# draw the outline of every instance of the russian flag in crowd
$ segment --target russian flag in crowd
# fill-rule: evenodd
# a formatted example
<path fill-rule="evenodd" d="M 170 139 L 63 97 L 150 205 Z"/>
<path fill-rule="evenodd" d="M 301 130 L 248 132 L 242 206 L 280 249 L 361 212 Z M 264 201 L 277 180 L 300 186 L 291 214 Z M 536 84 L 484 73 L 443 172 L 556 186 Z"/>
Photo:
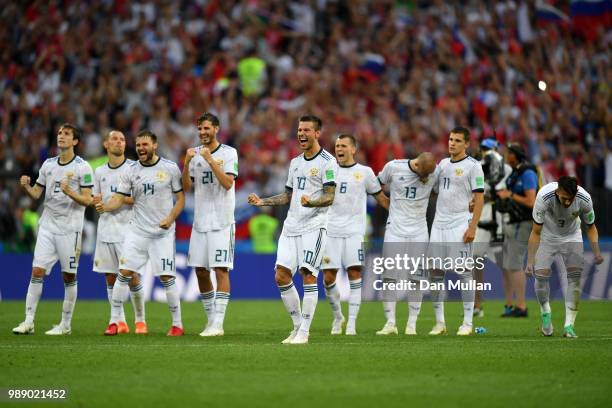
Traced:
<path fill-rule="evenodd" d="M 606 29 L 612 27 L 612 0 L 572 0 L 570 6 L 570 10 L 572 25 L 575 30 L 582 34 L 588 39 L 592 40 L 596 38 L 598 30 L 602 27 Z"/>
<path fill-rule="evenodd" d="M 561 10 L 553 6 L 553 5 L 540 0 L 536 2 L 536 15 L 537 25 L 542 26 L 551 23 L 559 24 L 568 23 L 570 22 L 570 17 Z"/>

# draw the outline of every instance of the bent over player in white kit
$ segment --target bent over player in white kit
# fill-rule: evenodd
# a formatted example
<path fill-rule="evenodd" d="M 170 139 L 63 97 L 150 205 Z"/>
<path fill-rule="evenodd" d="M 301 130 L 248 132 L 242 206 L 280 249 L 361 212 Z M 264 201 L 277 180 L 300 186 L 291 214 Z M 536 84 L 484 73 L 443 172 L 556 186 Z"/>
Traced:
<path fill-rule="evenodd" d="M 426 253 L 429 237 L 426 216 L 429 199 L 437 179 L 437 169 L 434 156 L 427 151 L 418 155 L 416 159 L 402 160 L 393 160 L 386 164 L 378 176 L 380 183 L 388 186 L 390 194 L 389 214 L 384 235 L 383 254 L 384 258 L 392 258 L 398 255 L 408 254 L 411 258 L 416 259 L 421 257 Z M 416 283 L 415 288 L 408 291 L 409 316 L 405 331 L 406 335 L 416 335 L 416 324 L 421 307 L 423 297 L 419 281 L 424 278 L 424 267 L 417 271 L 406 271 L 405 278 Z M 383 305 L 386 322 L 383 328 L 375 333 L 379 335 L 398 334 L 396 323 L 396 293 L 384 294 Z M 397 271 L 393 270 L 383 276 L 383 280 L 390 282 L 396 281 L 399 277 Z"/>
<path fill-rule="evenodd" d="M 194 220 L 189 249 L 188 264 L 195 268 L 200 291 L 200 296 L 207 318 L 207 325 L 200 335 L 205 337 L 210 336 L 220 336 L 224 335 L 223 324 L 226 310 L 230 296 L 230 288 L 229 271 L 233 268 L 235 233 L 234 209 L 235 205 L 235 190 L 234 181 L 238 175 L 238 155 L 236 149 L 218 142 L 216 135 L 219 130 L 219 119 L 211 113 L 206 113 L 198 118 L 197 125 L 201 146 L 187 150 L 182 177 L 183 187 L 187 192 L 193 184 L 195 192 L 195 201 Z M 210 277 L 211 269 L 215 271 L 217 286 L 216 296 Z"/>
<path fill-rule="evenodd" d="M 540 304 L 541 318 L 541 331 L 544 336 L 552 336 L 553 329 L 549 299 L 550 291 L 549 281 L 551 273 L 551 265 L 555 255 L 560 254 L 567 270 L 567 289 L 565 299 L 566 312 L 563 337 L 576 338 L 574 326 L 581 294 L 581 277 L 584 266 L 584 254 L 581 230 L 581 221 L 586 224 L 587 237 L 595 257 L 595 264 L 601 264 L 603 260 L 599 246 L 592 200 L 588 192 L 578 185 L 575 177 L 563 176 L 558 181 L 547 184 L 537 194 L 533 210 L 533 227 L 529 238 L 528 251 L 527 275 L 535 274 L 535 293 Z"/>
<path fill-rule="evenodd" d="M 127 296 L 129 282 L 135 273 L 143 269 L 148 260 L 155 275 L 159 276 L 166 293 L 167 301 L 172 317 L 172 326 L 168 332 L 168 336 L 180 336 L 184 334 L 181 317 L 180 296 L 175 280 L 176 275 L 175 258 L 175 220 L 184 207 L 184 194 L 181 183 L 181 173 L 176 163 L 157 156 L 157 136 L 152 132 L 144 129 L 136 135 L 136 149 L 139 160 L 131 165 L 121 177 L 117 191 L 108 203 L 97 203 L 96 210 L 100 213 L 115 211 L 123 205 L 124 196 L 134 195 L 134 214 L 129 223 L 123 245 L 123 255 L 120 261 L 120 271 L 113 289 L 111 324 L 117 323 L 120 318 L 124 300 Z M 177 201 L 173 205 L 173 195 Z"/>
<path fill-rule="evenodd" d="M 132 216 L 133 198 L 125 196 L 123 200 L 124 205 L 112 212 L 106 212 L 100 215 L 98 223 L 93 271 L 105 274 L 109 302 L 112 308 L 112 293 L 119 269 L 119 261 L 122 257 L 122 247 L 127 225 Z M 97 168 L 94 174 L 94 194 L 93 205 L 103 202 L 108 202 L 117 191 L 121 176 L 126 173 L 134 161 L 125 158 L 126 141 L 123 132 L 113 130 L 105 135 L 103 144 L 108 156 L 108 163 Z M 148 330 L 144 318 L 144 297 L 143 288 L 138 274 L 135 274 L 130 282 L 131 299 L 135 314 L 135 334 L 146 334 Z M 129 328 L 126 322 L 124 311 L 122 306 L 120 320 L 115 324 L 110 324 L 104 333 L 106 335 L 129 333 Z"/>
<path fill-rule="evenodd" d="M 455 264 L 461 260 L 462 265 L 466 265 L 467 261 L 473 257 L 471 244 L 474 240 L 478 223 L 484 203 L 484 176 L 481 164 L 466 153 L 470 138 L 469 130 L 463 127 L 456 127 L 450 133 L 448 142 L 450 158 L 443 159 L 439 164 L 437 187 L 438 193 L 435 216 L 431 232 L 428 256 L 442 259 L 451 258 Z M 436 323 L 429 335 L 437 335 L 446 333 L 443 298 L 445 291 L 438 289 L 440 284 L 444 282 L 444 270 L 433 268 L 430 272 L 430 292 L 436 319 Z M 463 272 L 459 273 L 462 285 L 466 285 L 461 291 L 464 310 L 464 320 L 456 335 L 465 336 L 473 333 L 474 290 L 467 287 L 473 279 L 472 270 L 466 268 Z M 469 209 L 472 199 L 474 204 L 472 214 Z"/>
<path fill-rule="evenodd" d="M 58 129 L 57 144 L 60 152 L 58 156 L 47 159 L 40 168 L 38 178 L 34 186 L 30 186 L 30 177 L 22 176 L 20 180 L 21 185 L 30 197 L 36 201 L 45 189 L 43 213 L 39 222 L 39 229 L 34 254 L 32 273 L 26 299 L 25 320 L 12 330 L 16 334 L 34 334 L 34 320 L 37 306 L 41 296 L 44 277 L 49 274 L 55 263 L 59 260 L 64 281 L 65 291 L 61 322 L 44 334 L 51 335 L 65 335 L 71 333 L 71 322 L 77 295 L 77 281 L 76 277 L 81 247 L 81 238 L 85 207 L 92 202 L 91 191 L 93 184 L 93 171 L 87 162 L 75 154 L 74 149 L 80 141 L 81 132 L 75 125 L 64 124 Z"/>
<path fill-rule="evenodd" d="M 317 278 L 327 237 L 326 231 L 328 207 L 333 204 L 336 185 L 337 162 L 332 155 L 320 147 L 318 140 L 320 136 L 322 124 L 320 119 L 312 114 L 300 117 L 298 125 L 298 138 L 300 149 L 304 152 L 291 161 L 285 192 L 275 196 L 263 199 L 254 194 L 249 195 L 248 203 L 257 206 L 290 204 L 288 215 L 285 220 L 278 246 L 275 277 L 284 304 L 293 322 L 293 329 L 288 337 L 281 342 L 285 344 L 308 344 L 309 331 L 318 299 Z M 302 309 L 300 311 L 300 299 L 292 280 L 296 267 L 301 272 L 304 284 L 304 295 Z"/>
<path fill-rule="evenodd" d="M 335 153 L 339 166 L 336 182 L 337 186 L 333 205 L 330 207 L 328 215 L 327 238 L 322 264 L 324 276 L 325 293 L 330 303 L 334 318 L 332 324 L 331 335 L 342 334 L 342 327 L 345 321 L 341 310 L 340 293 L 336 285 L 336 276 L 339 268 L 346 268 L 350 286 L 348 322 L 346 328 L 346 335 L 356 335 L 356 322 L 361 302 L 362 277 L 361 272 L 364 256 L 363 244 L 366 227 L 366 216 L 367 194 L 373 195 L 381 206 L 388 209 L 389 205 L 389 200 L 382 191 L 380 184 L 371 168 L 355 162 L 354 157 L 357 147 L 357 143 L 353 135 L 343 134 L 337 137 L 335 145 Z"/>

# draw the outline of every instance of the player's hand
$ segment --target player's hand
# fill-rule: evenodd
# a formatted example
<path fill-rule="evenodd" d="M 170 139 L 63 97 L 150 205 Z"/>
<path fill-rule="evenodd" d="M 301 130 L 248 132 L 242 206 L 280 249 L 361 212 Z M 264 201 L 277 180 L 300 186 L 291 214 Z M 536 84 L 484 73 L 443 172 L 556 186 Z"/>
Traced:
<path fill-rule="evenodd" d="M 248 199 L 247 200 L 250 205 L 257 206 L 264 206 L 263 201 L 257 194 L 253 193 L 251 193 L 248 197 Z"/>
<path fill-rule="evenodd" d="M 473 242 L 475 238 L 476 228 L 474 227 L 468 227 L 463 236 L 463 242 L 465 243 L 469 243 Z"/>
<path fill-rule="evenodd" d="M 30 185 L 31 180 L 29 176 L 23 175 L 20 179 L 20 184 L 24 189 L 31 186 Z"/>
<path fill-rule="evenodd" d="M 526 275 L 531 277 L 532 276 L 534 275 L 534 265 L 532 264 L 528 264 L 524 271 Z"/>
<path fill-rule="evenodd" d="M 97 194 L 93 196 L 93 199 L 92 204 L 94 207 L 98 204 L 102 202 L 102 198 L 101 194 Z"/>
<path fill-rule="evenodd" d="M 302 206 L 307 207 L 310 205 L 309 195 L 302 195 L 300 201 Z"/>
<path fill-rule="evenodd" d="M 474 208 L 475 202 L 474 203 L 474 198 L 472 198 L 469 203 L 469 212 L 472 213 Z"/>
<path fill-rule="evenodd" d="M 73 192 L 72 191 L 69 185 L 69 179 L 67 178 L 65 178 L 61 181 L 60 186 L 61 190 L 64 194 L 69 195 Z"/>
<path fill-rule="evenodd" d="M 101 201 L 97 203 L 95 203 L 95 208 L 97 213 L 99 214 L 103 214 L 105 211 L 103 203 Z M 95 201 L 95 196 L 94 199 Z"/>
<path fill-rule="evenodd" d="M 596 265 L 601 265 L 599 264 L 603 263 L 604 258 L 603 257 L 601 254 L 601 253 L 594 255 L 594 261 Z"/>
<path fill-rule="evenodd" d="M 512 192 L 506 189 L 498 191 L 497 192 L 497 196 L 502 199 L 506 199 L 510 197 L 512 193 Z"/>
<path fill-rule="evenodd" d="M 187 164 L 195 157 L 196 153 L 196 152 L 195 148 L 189 148 L 186 152 L 184 163 Z"/>
<path fill-rule="evenodd" d="M 212 157 L 211 153 L 209 149 L 205 147 L 202 147 L 200 151 L 200 154 L 204 159 L 207 163 L 210 163 L 212 161 Z"/>
<path fill-rule="evenodd" d="M 169 216 L 161 221 L 159 225 L 160 227 L 161 228 L 166 230 L 170 228 L 173 222 Z"/>

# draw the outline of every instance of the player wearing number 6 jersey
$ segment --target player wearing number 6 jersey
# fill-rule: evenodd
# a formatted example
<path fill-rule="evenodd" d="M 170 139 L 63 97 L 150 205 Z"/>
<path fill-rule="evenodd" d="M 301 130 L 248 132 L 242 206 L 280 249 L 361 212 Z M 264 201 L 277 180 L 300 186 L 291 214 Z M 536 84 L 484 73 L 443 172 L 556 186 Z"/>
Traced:
<path fill-rule="evenodd" d="M 356 321 L 361 302 L 361 294 L 362 280 L 361 271 L 364 258 L 363 242 L 366 228 L 366 203 L 368 194 L 373 195 L 381 206 L 388 209 L 389 205 L 389 200 L 382 191 L 380 184 L 371 168 L 355 162 L 354 157 L 357 147 L 356 141 L 353 135 L 343 134 L 337 138 L 335 146 L 336 156 L 339 166 L 336 182 L 337 186 L 334 201 L 329 211 L 327 233 L 328 237 L 323 256 L 322 267 L 324 274 L 325 293 L 330 303 L 334 317 L 332 324 L 331 335 L 342 334 L 342 326 L 345 320 L 341 310 L 339 290 L 336 285 L 336 277 L 339 267 L 346 268 L 350 286 L 348 322 L 346 328 L 346 335 L 356 335 Z"/>
<path fill-rule="evenodd" d="M 182 177 L 183 187 L 187 192 L 194 185 L 195 201 L 194 220 L 189 249 L 188 264 L 195 268 L 200 291 L 200 296 L 207 318 L 207 325 L 200 335 L 204 337 L 224 335 L 223 323 L 230 295 L 229 271 L 233 268 L 235 223 L 234 219 L 235 193 L 234 181 L 238 174 L 238 152 L 232 147 L 219 143 L 216 137 L 219 130 L 219 119 L 211 113 L 205 113 L 197 119 L 197 127 L 202 145 L 187 151 Z M 210 270 L 214 270 L 217 284 L 217 292 L 215 293 L 210 276 Z"/>
<path fill-rule="evenodd" d="M 423 152 L 416 159 L 404 160 L 394 160 L 386 164 L 378 176 L 380 183 L 389 187 L 390 197 L 389 215 L 384 236 L 383 253 L 384 258 L 393 258 L 398 255 L 403 256 L 407 253 L 410 257 L 419 258 L 426 252 L 429 236 L 427 227 L 426 214 L 430 195 L 436 181 L 438 172 L 434 157 L 431 153 Z M 397 293 L 383 293 L 383 304 L 386 322 L 383 328 L 375 334 L 379 335 L 398 334 L 396 323 L 396 301 Z M 408 292 L 409 310 L 409 317 L 405 332 L 408 336 L 416 334 L 416 322 L 421 309 L 422 293 L 418 285 Z M 406 271 L 386 270 L 383 275 L 383 280 L 390 282 L 401 280 L 411 280 L 417 282 L 423 278 L 423 268 L 416 271 Z"/>
<path fill-rule="evenodd" d="M 456 127 L 450 133 L 448 142 L 450 158 L 443 159 L 439 165 L 440 170 L 437 182 L 438 195 L 434 220 L 430 236 L 428 256 L 437 259 L 452 258 L 454 263 L 464 265 L 472 256 L 472 245 L 484 203 L 484 174 L 480 163 L 467 154 L 470 137 L 469 130 L 462 127 Z M 461 293 L 464 309 L 464 319 L 456 334 L 462 336 L 473 334 L 472 324 L 475 294 L 473 289 L 462 289 Z M 443 290 L 430 289 L 436 320 L 436 324 L 429 334 L 436 335 L 446 333 L 446 328 L 444 315 Z M 433 269 L 430 273 L 430 281 L 437 289 L 444 280 L 445 270 Z M 472 269 L 466 269 L 460 275 L 463 284 L 467 287 L 472 279 Z M 474 199 L 473 213 L 469 212 L 470 202 Z"/>
<path fill-rule="evenodd" d="M 176 163 L 157 156 L 157 136 L 149 130 L 143 130 L 136 135 L 136 149 L 139 161 L 133 163 L 121 177 L 117 191 L 108 202 L 95 204 L 98 213 L 117 211 L 123 204 L 125 196 L 132 196 L 134 200 L 134 214 L 129 223 L 123 245 L 123 255 L 120 261 L 120 271 L 113 289 L 111 324 L 119 321 L 124 300 L 127 296 L 128 285 L 134 274 L 142 269 L 149 260 L 153 273 L 160 278 L 166 292 L 167 301 L 172 317 L 172 326 L 167 336 L 180 336 L 184 334 L 182 326 L 179 291 L 175 283 L 176 270 L 175 263 L 175 220 L 184 207 L 184 195 L 181 183 L 181 173 Z M 173 205 L 173 196 L 176 201 Z"/>
<path fill-rule="evenodd" d="M 561 255 L 567 271 L 567 289 L 565 298 L 566 314 L 563 336 L 571 338 L 577 337 L 574 328 L 581 292 L 581 278 L 584 260 L 581 224 L 585 224 L 588 239 L 595 257 L 595 264 L 601 264 L 603 260 L 599 246 L 592 200 L 588 192 L 578 185 L 575 177 L 563 176 L 556 182 L 546 184 L 537 194 L 533 210 L 533 225 L 528 244 L 528 260 L 526 274 L 535 274 L 535 292 L 540 304 L 541 318 L 541 331 L 544 336 L 551 336 L 553 332 L 549 299 L 550 290 L 549 282 L 554 255 Z"/>
<path fill-rule="evenodd" d="M 13 329 L 14 334 L 34 334 L 34 321 L 36 310 L 42 291 L 44 277 L 50 273 L 55 263 L 59 260 L 64 281 L 65 291 L 61 322 L 44 334 L 51 335 L 65 335 L 71 333 L 71 322 L 77 295 L 77 282 L 76 277 L 81 247 L 81 237 L 85 207 L 92 202 L 91 191 L 93 184 L 93 173 L 89 164 L 74 153 L 74 149 L 80 140 L 81 131 L 72 124 L 64 124 L 58 129 L 57 144 L 60 152 L 58 156 L 46 160 L 40 168 L 39 175 L 35 185 L 31 187 L 29 176 L 22 176 L 20 182 L 22 187 L 32 199 L 37 200 L 45 190 L 43 213 L 39 223 L 39 229 L 34 254 L 32 273 L 26 299 L 26 320 Z"/>
<path fill-rule="evenodd" d="M 333 204 L 336 185 L 337 163 L 333 156 L 320 146 L 318 140 L 320 136 L 322 123 L 318 117 L 311 115 L 300 117 L 298 125 L 298 135 L 299 146 L 303 153 L 291 161 L 285 192 L 276 196 L 262 199 L 255 194 L 248 195 L 248 203 L 257 206 L 290 204 L 289 210 L 278 245 L 275 277 L 284 304 L 293 322 L 293 329 L 288 337 L 281 342 L 285 344 L 308 344 L 309 331 L 316 307 L 318 297 L 317 278 L 327 236 L 326 232 L 328 207 Z M 301 311 L 299 295 L 292 281 L 296 268 L 300 270 L 304 283 L 304 297 Z"/>

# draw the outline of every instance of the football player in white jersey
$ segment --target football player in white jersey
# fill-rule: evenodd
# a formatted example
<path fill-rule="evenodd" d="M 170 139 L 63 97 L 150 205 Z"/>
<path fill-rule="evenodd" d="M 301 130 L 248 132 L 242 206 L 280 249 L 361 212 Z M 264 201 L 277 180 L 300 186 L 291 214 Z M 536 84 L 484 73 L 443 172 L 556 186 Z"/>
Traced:
<path fill-rule="evenodd" d="M 281 342 L 285 344 L 308 344 L 309 331 L 316 307 L 318 297 L 317 278 L 327 236 L 326 232 L 328 208 L 333 204 L 336 186 L 337 163 L 334 157 L 320 146 L 318 140 L 321 133 L 322 121 L 314 115 L 306 115 L 299 119 L 297 135 L 299 146 L 303 153 L 291 161 L 285 192 L 275 196 L 263 199 L 254 194 L 249 194 L 248 203 L 258 206 L 290 204 L 289 211 L 284 223 L 278 245 L 275 277 L 284 304 L 293 322 L 293 329 L 288 337 Z M 304 293 L 303 304 L 300 311 L 300 299 L 293 282 L 293 275 L 298 268 L 304 283 Z"/>
<path fill-rule="evenodd" d="M 428 152 L 423 152 L 416 159 L 404 160 L 393 160 L 386 164 L 378 176 L 380 183 L 389 187 L 390 196 L 389 216 L 386 227 L 383 248 L 383 257 L 388 258 L 393 258 L 398 255 L 408 254 L 413 260 L 426 254 L 429 236 L 426 218 L 426 214 L 430 196 L 437 179 L 437 169 L 434 156 Z M 383 275 L 383 280 L 389 282 L 404 280 L 414 281 L 417 285 L 412 289 L 408 291 L 409 316 L 405 331 L 406 335 L 416 335 L 416 322 L 421 309 L 422 297 L 419 281 L 424 278 L 424 268 L 414 271 L 398 271 L 394 269 L 385 271 Z M 396 300 L 398 293 L 394 292 L 384 292 L 383 297 L 383 304 L 386 322 L 383 328 L 375 333 L 379 335 L 398 334 L 396 323 Z"/>
<path fill-rule="evenodd" d="M 126 227 L 132 215 L 133 198 L 125 196 L 123 200 L 125 204 L 116 211 L 101 214 L 98 221 L 97 235 L 93 271 L 105 274 L 109 302 L 112 307 L 112 293 L 119 269 L 119 261 L 122 256 L 122 246 Z M 126 141 L 123 132 L 113 130 L 105 135 L 103 144 L 108 156 L 108 163 L 97 168 L 94 174 L 94 194 L 93 205 L 103 202 L 108 202 L 118 188 L 121 175 L 127 171 L 134 162 L 125 158 L 125 151 Z M 135 313 L 135 334 L 146 334 L 148 330 L 144 318 L 144 297 L 143 288 L 137 273 L 129 283 L 132 303 Z M 120 322 L 110 324 L 104 334 L 111 335 L 129 333 L 129 328 L 126 322 L 125 315 L 122 306 Z"/>
<path fill-rule="evenodd" d="M 464 319 L 456 334 L 464 337 L 473 333 L 474 288 L 471 290 L 472 270 L 463 267 L 473 263 L 472 245 L 484 203 L 484 176 L 481 164 L 466 153 L 470 138 L 469 130 L 463 127 L 456 127 L 449 133 L 449 157 L 440 161 L 437 185 L 438 193 L 435 216 L 431 232 L 428 256 L 443 260 L 450 257 L 456 265 L 461 264 L 463 270 L 460 274 L 462 288 L 461 293 L 464 309 Z M 429 335 L 446 334 L 443 298 L 445 291 L 437 289 L 443 284 L 445 271 L 437 268 L 430 271 L 430 292 L 435 313 L 436 323 Z M 473 199 L 473 213 L 470 213 L 470 203 Z"/>
<path fill-rule="evenodd" d="M 97 203 L 96 210 L 100 213 L 116 211 L 123 205 L 124 196 L 134 196 L 133 215 L 128 226 L 123 244 L 123 255 L 120 261 L 120 271 L 113 289 L 111 323 L 116 323 L 120 320 L 123 301 L 127 298 L 129 281 L 149 260 L 154 274 L 159 277 L 166 292 L 167 301 L 172 317 L 172 324 L 167 336 L 182 336 L 184 332 L 182 324 L 179 291 L 175 283 L 176 278 L 175 255 L 175 220 L 183 209 L 185 200 L 181 182 L 181 173 L 176 163 L 157 156 L 157 136 L 149 130 L 143 130 L 136 135 L 136 150 L 139 160 L 131 164 L 127 171 L 121 176 L 117 191 L 107 203 Z"/>
<path fill-rule="evenodd" d="M 201 145 L 187 150 L 182 177 L 183 189 L 188 192 L 193 185 L 195 193 L 195 203 L 194 220 L 189 249 L 189 265 L 195 268 L 200 291 L 200 296 L 207 318 L 207 325 L 200 335 L 205 337 L 212 336 L 220 336 L 224 334 L 223 323 L 230 295 L 230 285 L 229 272 L 233 267 L 235 232 L 234 210 L 235 206 L 235 186 L 234 181 L 238 175 L 238 155 L 236 149 L 221 143 L 216 139 L 219 128 L 219 119 L 211 113 L 205 113 L 197 119 L 197 126 Z M 214 270 L 217 284 L 216 295 L 210 276 L 210 270 Z"/>
<path fill-rule="evenodd" d="M 578 185 L 575 177 L 563 176 L 558 181 L 547 184 L 537 194 L 533 211 L 533 225 L 528 244 L 528 259 L 526 272 L 529 276 L 535 274 L 535 293 L 540 304 L 541 318 L 541 331 L 544 336 L 552 336 L 553 330 L 549 300 L 550 289 L 549 282 L 554 255 L 561 255 L 567 271 L 567 290 L 565 298 L 565 306 L 566 312 L 563 337 L 576 338 L 574 326 L 581 294 L 581 277 L 584 265 L 584 254 L 581 227 L 583 221 L 586 225 L 586 233 L 594 255 L 595 264 L 600 264 L 604 261 L 600 251 L 592 201 L 588 192 Z"/>
<path fill-rule="evenodd" d="M 361 302 L 362 275 L 361 271 L 364 258 L 363 244 L 366 227 L 366 207 L 368 194 L 373 195 L 379 204 L 388 210 L 389 204 L 389 199 L 382 190 L 379 182 L 371 168 L 355 162 L 354 158 L 357 148 L 357 144 L 354 136 L 349 134 L 340 134 L 337 139 L 335 145 L 336 158 L 339 166 L 336 182 L 337 186 L 333 205 L 329 208 L 327 231 L 327 239 L 322 262 L 322 266 L 326 296 L 329 300 L 334 317 L 332 324 L 331 335 L 342 334 L 342 326 L 346 322 L 341 310 L 340 293 L 336 285 L 336 276 L 339 268 L 344 267 L 348 276 L 350 288 L 348 322 L 346 328 L 346 335 L 356 335 L 356 321 Z"/>
<path fill-rule="evenodd" d="M 53 266 L 59 260 L 64 281 L 65 291 L 61 322 L 44 334 L 51 335 L 66 335 L 71 333 L 71 322 L 77 295 L 77 281 L 76 277 L 81 247 L 81 238 L 85 207 L 92 202 L 93 172 L 91 166 L 84 160 L 75 154 L 74 149 L 80 141 L 81 132 L 75 125 L 64 124 L 58 129 L 57 140 L 59 155 L 46 160 L 40 168 L 38 178 L 34 186 L 30 185 L 30 177 L 23 175 L 20 180 L 21 186 L 33 200 L 37 200 L 45 190 L 43 213 L 39 222 L 39 229 L 34 254 L 32 273 L 26 299 L 25 320 L 12 330 L 16 334 L 34 334 L 34 321 L 36 309 L 41 295 L 44 277 L 50 273 Z"/>

